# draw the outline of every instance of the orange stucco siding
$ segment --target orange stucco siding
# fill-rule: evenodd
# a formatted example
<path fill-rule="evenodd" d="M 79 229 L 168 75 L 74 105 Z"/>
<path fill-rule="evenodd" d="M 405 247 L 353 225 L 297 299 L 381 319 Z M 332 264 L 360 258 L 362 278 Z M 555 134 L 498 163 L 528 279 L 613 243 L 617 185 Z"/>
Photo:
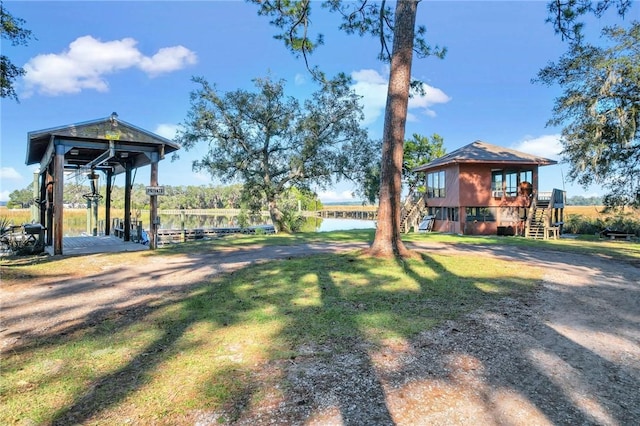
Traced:
<path fill-rule="evenodd" d="M 460 193 L 460 206 L 486 206 L 490 205 L 491 199 L 491 169 L 485 165 L 471 164 L 462 164 L 460 167 L 460 176 L 459 178 L 460 184 L 458 189 Z"/>

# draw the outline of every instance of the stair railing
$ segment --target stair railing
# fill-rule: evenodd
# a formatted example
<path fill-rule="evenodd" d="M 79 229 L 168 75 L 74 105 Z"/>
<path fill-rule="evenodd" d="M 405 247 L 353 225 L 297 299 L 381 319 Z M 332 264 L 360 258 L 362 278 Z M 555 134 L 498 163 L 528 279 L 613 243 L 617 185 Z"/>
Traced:
<path fill-rule="evenodd" d="M 411 224 L 417 224 L 420 215 L 423 209 L 426 205 L 426 201 L 425 201 L 424 197 L 420 197 L 420 198 L 411 208 L 407 213 L 402 222 L 402 227 L 405 233 L 409 232 L 410 228 L 411 228 Z"/>
<path fill-rule="evenodd" d="M 525 224 L 525 238 L 528 238 L 530 233 L 530 228 L 532 219 L 535 214 L 537 201 L 537 192 L 535 189 L 532 194 L 531 201 Z"/>
<path fill-rule="evenodd" d="M 414 203 L 413 199 L 415 198 L 414 188 L 410 188 L 409 192 L 407 196 L 402 204 L 401 209 L 401 217 L 404 217 L 412 207 Z"/>
<path fill-rule="evenodd" d="M 405 233 L 409 231 L 410 227 L 409 224 L 414 223 L 419 216 L 422 210 L 426 205 L 425 194 L 420 195 L 418 199 L 415 202 L 416 194 L 412 188 L 404 201 L 401 208 L 401 221 L 400 225 L 401 231 Z"/>

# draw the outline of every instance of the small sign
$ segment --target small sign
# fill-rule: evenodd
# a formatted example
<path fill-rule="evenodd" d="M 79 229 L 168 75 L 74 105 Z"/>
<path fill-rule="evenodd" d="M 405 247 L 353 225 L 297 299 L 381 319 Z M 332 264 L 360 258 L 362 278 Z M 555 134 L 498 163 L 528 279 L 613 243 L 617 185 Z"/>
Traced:
<path fill-rule="evenodd" d="M 105 139 L 110 140 L 119 140 L 121 135 L 121 132 L 117 131 L 106 131 L 105 134 Z"/>
<path fill-rule="evenodd" d="M 147 186 L 146 189 L 146 194 L 150 196 L 165 195 L 165 187 L 163 186 Z"/>

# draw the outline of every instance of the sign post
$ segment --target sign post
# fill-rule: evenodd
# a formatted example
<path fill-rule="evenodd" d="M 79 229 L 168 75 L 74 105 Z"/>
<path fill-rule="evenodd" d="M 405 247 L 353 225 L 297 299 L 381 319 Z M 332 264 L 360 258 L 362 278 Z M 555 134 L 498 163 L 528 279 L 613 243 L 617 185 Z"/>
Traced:
<path fill-rule="evenodd" d="M 146 187 L 146 194 L 150 196 L 150 226 L 149 245 L 151 250 L 155 250 L 157 247 L 157 231 L 159 224 L 157 195 L 164 195 L 164 186 L 158 186 L 158 165 L 159 155 L 155 151 L 152 155 L 150 179 L 150 186 Z"/>

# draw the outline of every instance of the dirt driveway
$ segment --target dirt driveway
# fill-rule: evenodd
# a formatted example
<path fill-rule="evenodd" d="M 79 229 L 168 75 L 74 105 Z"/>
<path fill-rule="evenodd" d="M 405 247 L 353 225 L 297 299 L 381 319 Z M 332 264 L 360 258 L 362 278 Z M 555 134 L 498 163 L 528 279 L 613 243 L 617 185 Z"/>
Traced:
<path fill-rule="evenodd" d="M 508 299 L 423 333 L 408 343 L 373 351 L 364 344 L 355 345 L 352 354 L 330 354 L 320 348 L 300 348 L 306 355 L 276 367 L 282 369 L 291 384 L 291 397 L 279 404 L 243 413 L 236 424 L 344 424 L 348 425 L 527 424 L 567 424 L 640 425 L 640 267 L 608 258 L 499 246 L 424 245 L 414 245 L 414 249 L 445 253 L 470 253 L 488 258 L 518 258 L 545 267 L 544 281 L 539 291 L 526 299 Z M 111 272 L 77 280 L 41 282 L 31 285 L 1 285 L 0 290 L 1 311 L 0 350 L 4 353 L 38 335 L 54 335 L 98 321 L 113 310 L 126 311 L 160 298 L 177 297 L 184 288 L 174 279 L 179 273 L 183 283 L 194 283 L 213 275 L 237 269 L 257 261 L 355 249 L 359 245 L 307 245 L 242 249 L 202 257 L 182 256 L 153 257 L 153 264 L 133 265 L 118 269 L 106 263 L 102 268 Z M 200 425 L 216 424 L 224 413 L 196 412 L 191 422 Z"/>

